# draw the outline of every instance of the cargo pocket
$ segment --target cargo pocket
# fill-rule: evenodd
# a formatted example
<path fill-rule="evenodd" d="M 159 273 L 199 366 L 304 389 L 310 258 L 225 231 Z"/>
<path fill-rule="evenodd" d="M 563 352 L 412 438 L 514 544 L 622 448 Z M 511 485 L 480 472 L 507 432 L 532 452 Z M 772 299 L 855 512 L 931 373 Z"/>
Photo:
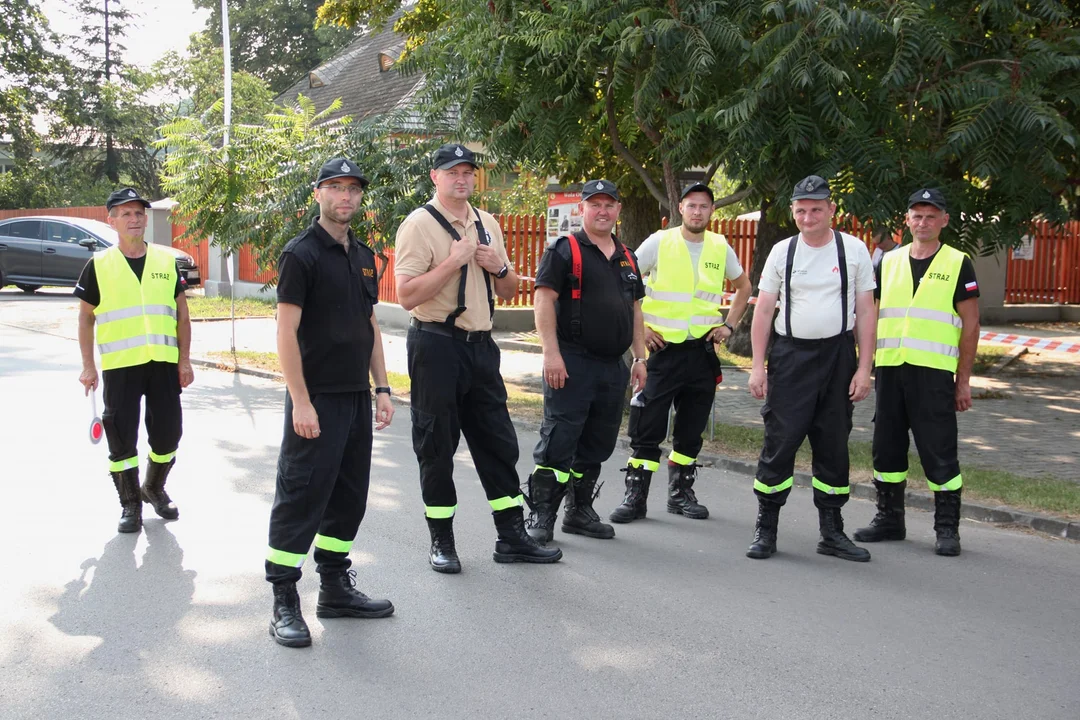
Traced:
<path fill-rule="evenodd" d="M 413 407 L 411 409 L 413 449 L 418 458 L 431 459 L 437 456 L 437 451 L 434 434 L 436 416 Z"/>
<path fill-rule="evenodd" d="M 300 491 L 306 488 L 310 483 L 314 467 L 307 462 L 280 458 L 278 462 L 278 486 L 286 493 Z"/>

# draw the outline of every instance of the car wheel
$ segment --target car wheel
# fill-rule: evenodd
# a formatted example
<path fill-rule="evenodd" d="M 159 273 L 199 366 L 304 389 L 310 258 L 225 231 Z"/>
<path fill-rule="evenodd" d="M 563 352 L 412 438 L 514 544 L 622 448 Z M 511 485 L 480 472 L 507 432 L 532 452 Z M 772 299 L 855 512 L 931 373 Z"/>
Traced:
<path fill-rule="evenodd" d="M 36 290 L 40 289 L 41 285 L 20 284 L 16 283 L 16 287 L 24 292 L 29 294 L 33 294 Z"/>

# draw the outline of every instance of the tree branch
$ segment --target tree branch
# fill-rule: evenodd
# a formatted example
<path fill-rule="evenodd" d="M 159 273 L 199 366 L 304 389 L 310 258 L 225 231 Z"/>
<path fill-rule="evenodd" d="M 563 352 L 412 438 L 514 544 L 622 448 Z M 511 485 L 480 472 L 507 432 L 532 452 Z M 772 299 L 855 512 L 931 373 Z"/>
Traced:
<path fill-rule="evenodd" d="M 948 73 L 950 75 L 962 73 L 974 67 L 985 64 L 1000 64 L 1015 67 L 1021 64 L 1019 60 L 1003 59 L 990 58 L 986 59 L 977 60 L 959 67 Z"/>
<path fill-rule="evenodd" d="M 670 210 L 670 205 L 665 192 L 655 182 L 643 166 L 626 147 L 619 138 L 614 106 L 614 68 L 609 64 L 608 69 L 609 80 L 605 95 L 605 110 L 607 115 L 608 129 L 613 148 L 620 157 L 640 176 L 649 192 L 666 209 Z"/>
<path fill-rule="evenodd" d="M 715 200 L 712 207 L 715 209 L 738 203 L 747 197 L 751 192 L 752 188 L 746 187 L 725 197 Z"/>
<path fill-rule="evenodd" d="M 720 157 L 716 157 L 707 167 L 705 171 L 704 176 L 701 182 L 706 185 L 710 184 L 714 176 L 720 167 L 721 161 Z"/>

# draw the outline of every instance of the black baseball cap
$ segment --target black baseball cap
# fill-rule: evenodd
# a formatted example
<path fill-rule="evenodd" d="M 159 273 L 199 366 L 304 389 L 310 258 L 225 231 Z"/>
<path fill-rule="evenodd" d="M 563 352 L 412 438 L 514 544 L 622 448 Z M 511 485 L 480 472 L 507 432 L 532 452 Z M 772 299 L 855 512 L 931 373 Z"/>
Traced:
<path fill-rule="evenodd" d="M 434 169 L 439 170 L 449 169 L 458 165 L 466 163 L 478 169 L 475 153 L 463 145 L 457 144 L 447 144 L 442 146 L 435 152 L 433 160 Z"/>
<path fill-rule="evenodd" d="M 581 196 L 581 200 L 584 201 L 596 195 L 603 194 L 610 196 L 615 200 L 619 201 L 618 191 L 616 185 L 610 181 L 603 179 L 591 180 L 585 183 L 582 189 Z"/>
<path fill-rule="evenodd" d="M 360 183 L 361 189 L 366 188 L 369 183 L 368 179 L 364 176 L 357 165 L 353 162 L 343 157 L 336 157 L 329 160 L 321 167 L 314 185 L 317 189 L 323 182 L 334 179 L 344 177 L 352 177 L 357 179 Z"/>
<path fill-rule="evenodd" d="M 794 187 L 791 197 L 792 202 L 803 199 L 812 200 L 820 200 L 829 199 L 831 195 L 831 191 L 828 182 L 822 177 L 815 175 L 811 175 L 798 182 Z"/>
<path fill-rule="evenodd" d="M 128 187 L 116 190 L 110 194 L 106 202 L 106 209 L 110 210 L 114 207 L 130 202 L 138 202 L 142 204 L 144 208 L 151 208 L 151 203 L 140 196 L 137 191 L 132 188 Z"/>
<path fill-rule="evenodd" d="M 688 185 L 683 189 L 679 199 L 684 199 L 689 194 L 695 192 L 704 192 L 708 194 L 711 201 L 715 201 L 714 193 L 706 183 L 696 182 Z"/>
<path fill-rule="evenodd" d="M 914 206 L 920 204 L 929 204 L 947 213 L 946 201 L 944 196 L 940 190 L 929 188 L 921 188 L 913 193 L 909 198 L 908 205 L 909 209 Z"/>

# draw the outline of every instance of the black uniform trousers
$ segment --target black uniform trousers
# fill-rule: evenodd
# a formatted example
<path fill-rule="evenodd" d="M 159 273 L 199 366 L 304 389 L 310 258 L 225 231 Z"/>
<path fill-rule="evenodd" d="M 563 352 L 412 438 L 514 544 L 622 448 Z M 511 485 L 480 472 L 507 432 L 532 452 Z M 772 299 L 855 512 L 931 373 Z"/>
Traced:
<path fill-rule="evenodd" d="M 488 333 L 474 333 L 477 342 L 467 342 L 463 330 L 450 337 L 414 327 L 409 328 L 407 336 L 408 369 L 411 381 L 411 409 L 413 446 L 419 465 L 422 496 L 428 518 L 449 518 L 456 512 L 457 496 L 453 476 L 453 457 L 464 433 L 478 475 L 493 511 L 522 505 L 516 467 L 519 451 L 516 433 L 507 409 L 507 394 L 500 372 L 500 351 Z"/>
<path fill-rule="evenodd" d="M 539 440 L 533 452 L 534 461 L 538 467 L 554 470 L 559 480 L 565 482 L 570 472 L 579 477 L 588 474 L 592 477 L 598 476 L 602 463 L 610 457 L 616 446 L 630 373 L 622 357 L 605 358 L 581 351 L 565 349 L 562 354 L 568 377 L 563 388 L 555 389 L 544 383 L 544 415 Z"/>
<path fill-rule="evenodd" d="M 296 434 L 293 427 L 293 401 L 286 392 L 284 431 L 278 462 L 275 496 L 270 516 L 268 557 L 265 566 L 267 580 L 272 583 L 295 582 L 301 577 L 301 567 L 313 542 L 315 546 L 314 558 L 319 572 L 345 571 L 352 565 L 348 555 L 366 510 L 370 476 L 372 441 L 372 401 L 370 391 L 319 393 L 310 396 L 318 417 L 320 432 L 314 439 L 306 439 Z"/>
<path fill-rule="evenodd" d="M 102 422 L 109 449 L 110 471 L 117 472 L 125 469 L 138 467 L 137 448 L 141 399 L 145 396 L 145 422 L 152 458 L 159 462 L 168 462 L 177 450 L 182 433 L 181 387 L 176 363 L 153 361 L 144 364 L 102 371 L 104 408 Z"/>
<path fill-rule="evenodd" d="M 782 506 L 785 502 L 793 482 L 795 456 L 804 439 L 809 438 L 812 451 L 814 502 L 817 507 L 842 507 L 849 497 L 849 465 L 848 440 L 852 425 L 853 403 L 849 397 L 849 386 L 857 368 L 854 336 L 850 331 L 830 338 L 818 339 L 800 339 L 777 335 L 769 354 L 766 401 L 761 410 L 765 426 L 765 436 L 754 485 L 756 494 Z"/>
<path fill-rule="evenodd" d="M 958 434 L 955 404 L 955 381 L 953 373 L 946 370 L 905 364 L 897 366 L 879 366 L 876 370 L 876 403 L 874 423 L 873 452 L 875 477 L 886 482 L 905 481 L 908 468 L 909 427 L 913 435 L 920 459 L 932 490 L 959 490 L 962 483 L 958 458 Z"/>
<path fill-rule="evenodd" d="M 669 411 L 673 403 L 675 408 L 673 432 L 673 455 L 685 465 L 695 461 L 703 443 L 703 434 L 712 410 L 720 364 L 712 343 L 698 339 L 676 344 L 669 343 L 661 350 L 650 354 L 647 363 L 648 374 L 644 392 L 637 397 L 638 405 L 631 405 L 629 427 L 632 456 L 632 464 L 656 471 L 661 455 L 660 444 L 666 439 Z"/>

